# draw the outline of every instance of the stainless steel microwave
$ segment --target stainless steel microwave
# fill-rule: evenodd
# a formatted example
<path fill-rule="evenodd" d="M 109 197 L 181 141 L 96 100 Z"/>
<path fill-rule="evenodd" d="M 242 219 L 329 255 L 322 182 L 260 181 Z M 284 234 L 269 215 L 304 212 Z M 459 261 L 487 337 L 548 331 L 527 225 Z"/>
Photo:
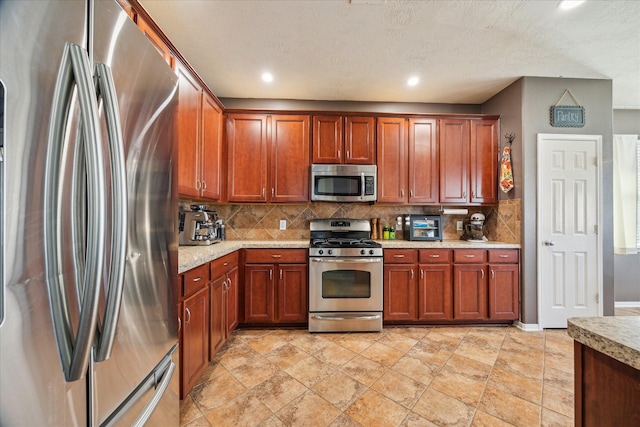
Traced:
<path fill-rule="evenodd" d="M 348 202 L 369 202 L 377 200 L 377 165 L 312 164 L 311 169 L 311 201 Z"/>

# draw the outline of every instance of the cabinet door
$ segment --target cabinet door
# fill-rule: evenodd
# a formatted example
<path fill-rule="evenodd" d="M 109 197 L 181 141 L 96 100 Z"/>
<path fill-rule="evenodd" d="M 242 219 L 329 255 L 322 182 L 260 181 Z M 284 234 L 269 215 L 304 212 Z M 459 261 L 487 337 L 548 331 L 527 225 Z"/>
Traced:
<path fill-rule="evenodd" d="M 453 283 L 454 319 L 487 319 L 487 281 L 483 265 L 479 264 L 454 264 L 453 269 L 454 278 Z"/>
<path fill-rule="evenodd" d="M 227 280 L 227 290 L 225 299 L 226 303 L 225 307 L 226 313 L 226 331 L 225 338 L 228 338 L 239 323 L 239 298 L 238 267 L 231 269 L 226 276 Z"/>
<path fill-rule="evenodd" d="M 303 323 L 308 321 L 308 274 L 306 265 L 302 265 L 280 264 L 278 270 L 278 321 L 283 322 L 290 322 Z"/>
<path fill-rule="evenodd" d="M 448 264 L 420 264 L 418 296 L 418 319 L 429 319 L 448 320 L 452 319 L 452 301 L 451 266 Z"/>
<path fill-rule="evenodd" d="M 209 358 L 212 359 L 225 342 L 226 336 L 226 315 L 225 311 L 226 287 L 226 276 L 224 275 L 214 279 L 210 286 L 210 353 Z"/>
<path fill-rule="evenodd" d="M 498 199 L 498 187 L 497 183 L 498 171 L 498 160 L 499 132 L 497 120 L 474 120 L 469 121 L 471 125 L 470 136 L 470 153 L 469 157 L 470 165 L 469 171 L 470 175 L 470 186 L 471 190 L 470 199 L 470 203 L 497 203 Z"/>
<path fill-rule="evenodd" d="M 271 174 L 270 201 L 275 202 L 309 202 L 309 116 L 296 116 L 274 115 L 271 119 Z"/>
<path fill-rule="evenodd" d="M 221 171 L 222 161 L 222 112 L 214 98 L 210 96 L 207 92 L 203 92 L 202 119 L 202 136 L 201 140 L 202 162 L 202 173 L 201 194 L 204 199 L 216 200 L 220 199 L 221 189 L 221 179 L 222 175 Z"/>
<path fill-rule="evenodd" d="M 439 199 L 438 193 L 439 179 L 436 120 L 434 119 L 409 119 L 408 141 L 409 147 L 409 176 L 408 180 L 409 194 L 409 203 L 438 203 Z"/>
<path fill-rule="evenodd" d="M 468 203 L 468 164 L 469 128 L 468 120 L 452 119 L 441 119 L 439 133 L 440 137 L 439 152 L 440 160 L 440 187 L 439 198 L 441 203 Z"/>
<path fill-rule="evenodd" d="M 230 202 L 236 201 L 243 202 L 267 202 L 267 116 L 255 114 L 230 114 L 227 119 L 228 177 L 228 198 Z"/>
<path fill-rule="evenodd" d="M 511 319 L 515 320 L 519 318 L 519 264 L 489 264 L 489 319 Z"/>
<path fill-rule="evenodd" d="M 179 84 L 177 131 L 178 155 L 178 193 L 182 196 L 200 197 L 200 184 L 201 159 L 199 149 L 199 137 L 201 117 L 201 99 L 202 91 L 200 86 L 186 68 L 178 66 L 176 70 Z"/>
<path fill-rule="evenodd" d="M 342 116 L 313 116 L 313 136 L 312 163 L 325 164 L 331 164 L 342 163 L 343 147 L 343 120 Z"/>
<path fill-rule="evenodd" d="M 275 267 L 272 263 L 271 265 L 245 265 L 245 322 L 273 322 L 275 318 L 274 315 L 274 273 Z"/>
<path fill-rule="evenodd" d="M 416 307 L 417 303 L 416 298 L 416 292 L 414 268 L 414 264 L 384 264 L 384 320 L 417 320 Z"/>
<path fill-rule="evenodd" d="M 378 189 L 378 202 L 400 203 L 407 201 L 406 188 L 407 190 L 407 155 L 406 124 L 404 119 L 400 118 L 379 118 L 377 129 Z"/>
<path fill-rule="evenodd" d="M 371 117 L 345 117 L 345 126 L 344 149 L 345 152 L 344 163 L 355 164 L 376 164 L 375 118 Z"/>
<path fill-rule="evenodd" d="M 208 365 L 209 359 L 209 298 L 208 287 L 205 288 L 183 301 L 183 311 L 182 315 L 183 323 L 182 359 L 182 388 L 181 397 L 186 396 Z"/>

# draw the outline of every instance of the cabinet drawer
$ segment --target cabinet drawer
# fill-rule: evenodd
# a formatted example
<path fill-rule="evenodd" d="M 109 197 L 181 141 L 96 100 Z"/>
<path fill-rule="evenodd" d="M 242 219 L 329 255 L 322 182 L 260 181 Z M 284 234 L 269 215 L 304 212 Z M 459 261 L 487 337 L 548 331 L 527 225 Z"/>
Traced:
<path fill-rule="evenodd" d="M 447 249 L 420 249 L 419 252 L 419 263 L 450 263 L 451 259 L 451 251 Z"/>
<path fill-rule="evenodd" d="M 284 249 L 280 250 L 270 249 L 247 249 L 245 256 L 245 263 L 307 263 L 308 255 L 308 250 L 304 249 Z"/>
<path fill-rule="evenodd" d="M 489 260 L 490 263 L 519 263 L 518 249 L 496 249 L 494 250 L 488 250 Z"/>
<path fill-rule="evenodd" d="M 238 251 L 234 251 L 234 252 L 226 255 L 211 262 L 211 277 L 217 277 L 221 275 L 226 273 L 238 265 Z"/>
<path fill-rule="evenodd" d="M 454 253 L 454 263 L 482 263 L 486 262 L 487 252 L 486 250 L 474 249 L 457 249 L 453 251 Z"/>
<path fill-rule="evenodd" d="M 209 271 L 209 263 L 207 263 L 183 273 L 182 290 L 182 297 L 186 296 L 205 286 L 207 286 L 210 279 Z"/>
<path fill-rule="evenodd" d="M 384 263 L 400 263 L 404 264 L 416 262 L 416 255 L 417 255 L 415 250 L 399 249 L 384 249 Z"/>

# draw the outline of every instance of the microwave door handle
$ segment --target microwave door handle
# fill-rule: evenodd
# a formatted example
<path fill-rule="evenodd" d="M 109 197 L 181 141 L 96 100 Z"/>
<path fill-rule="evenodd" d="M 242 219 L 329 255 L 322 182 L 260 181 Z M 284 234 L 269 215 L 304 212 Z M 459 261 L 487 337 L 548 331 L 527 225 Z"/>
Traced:
<path fill-rule="evenodd" d="M 363 171 L 361 174 L 361 190 L 360 197 L 363 201 L 365 197 L 365 175 Z"/>

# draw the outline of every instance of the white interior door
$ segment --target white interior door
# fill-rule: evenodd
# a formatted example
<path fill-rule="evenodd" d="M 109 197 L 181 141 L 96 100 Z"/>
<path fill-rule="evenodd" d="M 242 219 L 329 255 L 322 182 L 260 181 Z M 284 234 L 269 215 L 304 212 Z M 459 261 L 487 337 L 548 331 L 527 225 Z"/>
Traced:
<path fill-rule="evenodd" d="M 602 283 L 602 241 L 598 233 L 601 214 L 599 199 L 601 178 L 598 166 L 601 155 L 602 136 L 588 135 L 570 135 L 538 134 L 538 202 L 537 206 L 538 252 L 538 314 L 540 328 L 567 328 L 567 318 L 574 317 L 597 316 L 602 314 L 600 299 Z"/>

